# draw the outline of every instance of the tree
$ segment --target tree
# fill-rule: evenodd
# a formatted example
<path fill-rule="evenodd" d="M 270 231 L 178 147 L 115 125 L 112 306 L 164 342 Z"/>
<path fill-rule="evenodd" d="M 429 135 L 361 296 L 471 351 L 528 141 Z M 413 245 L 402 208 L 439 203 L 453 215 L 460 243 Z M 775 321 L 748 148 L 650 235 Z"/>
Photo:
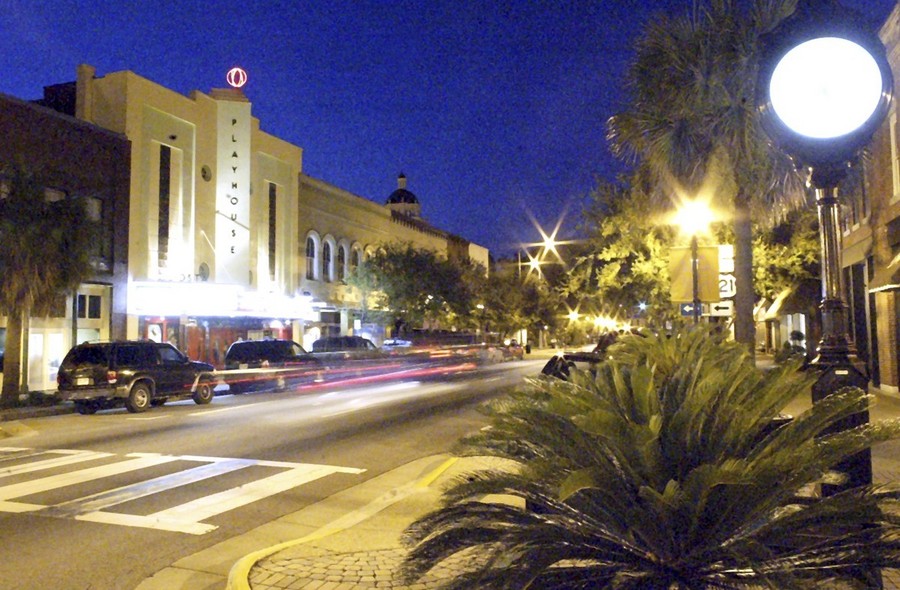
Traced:
<path fill-rule="evenodd" d="M 588 253 L 576 261 L 567 290 L 587 293 L 593 300 L 592 306 L 615 318 L 623 309 L 629 318 L 641 303 L 645 304 L 645 316 L 653 325 L 662 325 L 673 316 L 668 262 L 673 230 L 661 221 L 661 214 L 635 176 L 633 184 L 601 184 L 591 193 L 591 198 L 584 211 L 581 232 L 587 236 Z"/>
<path fill-rule="evenodd" d="M 484 322 L 503 339 L 520 329 L 526 329 L 533 335 L 540 334 L 546 325 L 548 330 L 556 327 L 559 301 L 546 282 L 534 275 L 521 276 L 518 268 L 510 266 L 502 270 L 497 270 L 484 280 L 480 295 L 484 308 Z"/>
<path fill-rule="evenodd" d="M 485 271 L 472 262 L 459 263 L 451 261 L 433 251 L 417 248 L 410 243 L 390 243 L 380 245 L 348 279 L 348 283 L 357 287 L 368 301 L 370 295 L 375 300 L 374 306 L 382 316 L 391 316 L 396 323 L 412 326 L 437 325 L 453 323 L 455 319 L 468 317 L 472 308 L 476 277 Z"/>
<path fill-rule="evenodd" d="M 735 274 L 737 283 L 735 337 L 752 351 L 755 337 L 751 218 L 754 208 L 763 208 L 775 201 L 780 207 L 801 204 L 804 184 L 786 156 L 770 146 L 755 108 L 755 88 L 760 36 L 793 12 L 796 0 L 755 0 L 748 5 L 728 0 L 695 1 L 691 15 L 682 17 L 660 16 L 648 23 L 636 45 L 636 56 L 630 67 L 626 83 L 631 95 L 626 109 L 610 120 L 609 135 L 614 150 L 625 158 L 646 162 L 662 198 L 669 199 L 676 193 L 696 195 L 704 188 L 714 187 L 720 200 L 730 201 L 735 235 Z"/>
<path fill-rule="evenodd" d="M 405 564 L 407 579 L 415 579 L 446 558 L 466 550 L 471 568 L 444 587 L 449 590 L 614 588 L 659 590 L 764 588 L 817 588 L 815 582 L 856 580 L 860 569 L 900 566 L 900 522 L 893 514 L 894 492 L 865 486 L 829 496 L 797 499 L 798 490 L 822 479 L 835 463 L 879 442 L 900 437 L 900 420 L 866 424 L 849 431 L 834 428 L 840 420 L 868 406 L 868 394 L 857 388 L 844 388 L 788 421 L 775 421 L 788 402 L 807 391 L 816 375 L 798 371 L 796 363 L 769 371 L 758 370 L 745 347 L 699 328 L 682 330 L 669 337 L 646 334 L 621 338 L 594 374 L 573 369 L 567 381 L 547 376 L 531 379 L 530 386 L 490 405 L 491 427 L 460 441 L 459 454 L 497 458 L 496 468 L 467 474 L 445 492 L 444 505 L 410 525 L 404 537 L 412 547 Z M 511 502 L 484 502 L 483 497 L 495 494 L 525 502 L 525 510 Z"/>
<path fill-rule="evenodd" d="M 76 198 L 65 198 L 53 201 L 46 199 L 44 188 L 35 175 L 17 167 L 8 175 L 8 192 L 0 201 L 0 313 L 7 315 L 7 336 L 3 367 L 4 375 L 0 405 L 9 406 L 18 403 L 22 366 L 23 340 L 30 317 L 48 316 L 52 310 L 62 308 L 61 300 L 94 274 L 91 259 L 95 244 L 96 226 L 89 218 L 83 203 Z"/>

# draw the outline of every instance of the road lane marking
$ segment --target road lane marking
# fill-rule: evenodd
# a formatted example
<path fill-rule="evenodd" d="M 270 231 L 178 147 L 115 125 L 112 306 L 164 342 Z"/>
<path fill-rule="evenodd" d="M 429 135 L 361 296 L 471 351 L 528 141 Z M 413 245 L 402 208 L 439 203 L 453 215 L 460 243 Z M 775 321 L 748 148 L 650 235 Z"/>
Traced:
<path fill-rule="evenodd" d="M 232 406 L 213 409 L 199 411 L 195 411 L 188 414 L 191 416 L 204 416 L 216 414 L 218 413 L 231 411 L 243 408 L 243 405 L 239 405 L 237 406 Z"/>
<path fill-rule="evenodd" d="M 220 460 L 130 485 L 110 490 L 49 507 L 41 515 L 64 517 L 72 517 L 97 511 L 136 499 L 221 475 L 254 465 L 255 461 L 240 459 Z"/>
<path fill-rule="evenodd" d="M 234 488 L 214 494 L 149 515 L 148 518 L 158 518 L 166 520 L 186 520 L 201 521 L 219 514 L 310 482 L 335 473 L 360 474 L 364 470 L 323 465 L 301 464 L 296 468 Z"/>
<path fill-rule="evenodd" d="M 112 453 L 83 451 L 55 458 L 41 460 L 5 468 L 0 468 L 0 478 L 39 471 L 96 459 L 112 456 Z"/>
<path fill-rule="evenodd" d="M 157 455 L 153 456 L 144 455 L 129 460 L 52 476 L 5 486 L 0 489 L 0 500 L 4 501 L 64 487 L 162 464 L 178 460 L 178 457 Z"/>
<path fill-rule="evenodd" d="M 20 513 L 114 525 L 138 527 L 197 535 L 207 534 L 218 527 L 201 521 L 333 474 L 361 474 L 365 469 L 326 465 L 260 460 L 186 455 L 174 456 L 155 453 L 131 453 L 125 456 L 127 460 L 86 468 L 0 487 L 0 512 Z M 250 482 L 144 516 L 107 511 L 111 507 L 204 480 L 210 479 L 252 466 L 280 470 L 275 475 L 258 478 Z M 39 493 L 148 468 L 173 461 L 198 462 L 204 464 L 52 505 L 44 505 L 12 500 Z M 114 456 L 110 453 L 64 450 L 43 450 L 3 447 L 0 451 L 18 453 L 16 457 L 40 457 L 53 454 L 64 455 L 0 469 L 0 476 L 32 473 L 53 467 L 72 467 L 83 461 Z"/>

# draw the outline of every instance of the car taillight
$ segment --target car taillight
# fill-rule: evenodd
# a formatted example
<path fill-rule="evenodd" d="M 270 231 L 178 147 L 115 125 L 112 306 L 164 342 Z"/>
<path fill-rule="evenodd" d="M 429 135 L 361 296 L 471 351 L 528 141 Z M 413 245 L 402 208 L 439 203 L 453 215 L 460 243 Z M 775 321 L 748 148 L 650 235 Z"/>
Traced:
<path fill-rule="evenodd" d="M 113 384 L 111 383 L 116 383 L 117 379 L 117 371 L 113 370 L 108 370 L 107 373 L 107 382 Z"/>

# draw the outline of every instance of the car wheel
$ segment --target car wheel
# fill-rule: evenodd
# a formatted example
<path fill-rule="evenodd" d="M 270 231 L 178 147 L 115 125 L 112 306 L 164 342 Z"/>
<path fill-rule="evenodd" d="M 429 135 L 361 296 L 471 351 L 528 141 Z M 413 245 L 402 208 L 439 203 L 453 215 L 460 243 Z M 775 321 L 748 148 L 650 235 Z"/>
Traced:
<path fill-rule="evenodd" d="M 196 404 L 203 405 L 208 404 L 212 401 L 214 394 L 213 390 L 209 382 L 199 382 L 191 397 Z"/>
<path fill-rule="evenodd" d="M 151 391 L 149 386 L 145 383 L 136 383 L 132 388 L 125 403 L 127 410 L 132 413 L 138 413 L 146 411 L 150 407 L 151 401 Z"/>
<path fill-rule="evenodd" d="M 89 415 L 93 414 L 97 412 L 98 408 L 97 404 L 89 401 L 75 401 L 75 408 L 76 412 L 82 415 Z"/>

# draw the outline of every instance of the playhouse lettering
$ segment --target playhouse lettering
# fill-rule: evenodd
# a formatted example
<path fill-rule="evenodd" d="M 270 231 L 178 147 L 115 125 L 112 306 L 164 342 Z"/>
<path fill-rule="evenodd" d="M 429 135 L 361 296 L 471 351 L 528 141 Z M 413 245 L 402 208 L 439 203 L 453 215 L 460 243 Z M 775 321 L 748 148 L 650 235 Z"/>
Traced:
<path fill-rule="evenodd" d="M 229 205 L 229 217 L 232 222 L 232 226 L 229 233 L 229 238 L 228 252 L 235 255 L 237 246 L 236 240 L 238 236 L 238 228 L 241 220 L 239 219 L 241 199 L 239 193 L 239 168 L 242 164 L 236 145 L 234 145 L 231 155 L 230 169 L 231 173 L 230 190 L 226 195 L 226 200 Z M 238 142 L 237 136 L 238 132 L 237 125 L 238 121 L 236 118 L 231 118 L 231 144 L 237 144 Z"/>

